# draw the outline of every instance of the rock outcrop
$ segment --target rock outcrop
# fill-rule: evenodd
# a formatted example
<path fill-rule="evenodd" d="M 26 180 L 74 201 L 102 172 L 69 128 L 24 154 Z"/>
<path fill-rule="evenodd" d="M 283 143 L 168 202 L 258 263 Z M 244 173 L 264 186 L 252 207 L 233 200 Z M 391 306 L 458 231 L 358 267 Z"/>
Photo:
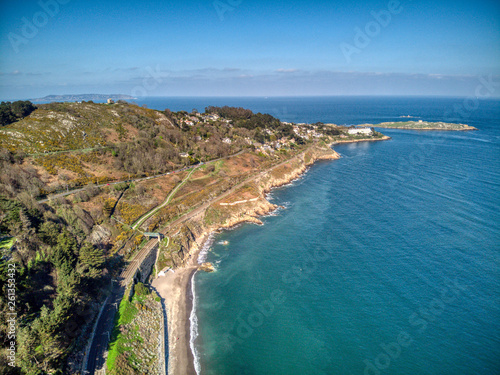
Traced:
<path fill-rule="evenodd" d="M 198 270 L 203 271 L 208 273 L 215 272 L 215 268 L 212 263 L 208 262 L 201 264 L 198 268 Z"/>

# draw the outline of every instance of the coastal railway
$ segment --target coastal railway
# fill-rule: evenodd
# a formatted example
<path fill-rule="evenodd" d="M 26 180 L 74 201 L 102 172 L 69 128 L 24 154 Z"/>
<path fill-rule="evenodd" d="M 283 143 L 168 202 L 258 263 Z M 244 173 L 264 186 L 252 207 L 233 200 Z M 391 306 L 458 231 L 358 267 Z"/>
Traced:
<path fill-rule="evenodd" d="M 142 262 L 157 245 L 159 240 L 155 238 L 148 241 L 142 249 L 135 255 L 133 259 L 122 272 L 118 278 L 118 283 L 114 283 L 112 292 L 102 308 L 102 313 L 96 323 L 94 330 L 95 335 L 91 343 L 83 369 L 82 374 L 97 375 L 102 375 L 106 373 L 106 352 L 114 325 L 114 318 L 127 286 L 132 280 Z"/>
<path fill-rule="evenodd" d="M 122 272 L 118 279 L 119 283 L 114 286 L 112 296 L 103 308 L 103 313 L 96 325 L 95 332 L 96 332 L 95 339 L 92 341 L 87 361 L 85 362 L 82 374 L 105 374 L 105 369 L 106 353 L 110 335 L 113 328 L 114 317 L 118 306 L 123 296 L 126 287 L 135 275 L 138 268 L 151 251 L 159 242 L 160 235 L 165 235 L 169 229 L 183 223 L 204 211 L 212 204 L 232 194 L 237 190 L 249 182 L 264 175 L 264 171 L 241 182 L 222 194 L 203 204 L 192 211 L 187 213 L 168 224 L 168 226 L 158 234 L 157 238 L 151 239 L 133 258 Z M 288 163 L 302 155 L 302 153 L 271 167 L 275 168 Z M 240 152 L 234 155 L 242 154 Z"/>
<path fill-rule="evenodd" d="M 119 275 L 120 284 L 125 287 L 130 283 L 136 272 L 138 267 L 150 252 L 158 243 L 159 239 L 152 239 L 145 244 L 145 245 L 134 258 L 129 264 L 123 272 Z"/>

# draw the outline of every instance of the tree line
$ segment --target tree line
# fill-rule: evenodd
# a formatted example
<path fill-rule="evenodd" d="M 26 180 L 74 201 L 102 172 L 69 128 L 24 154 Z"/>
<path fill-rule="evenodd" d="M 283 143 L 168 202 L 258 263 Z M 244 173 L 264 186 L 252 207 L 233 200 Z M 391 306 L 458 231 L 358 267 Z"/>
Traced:
<path fill-rule="evenodd" d="M 8 347 L 7 299 L 8 279 L 6 269 L 9 263 L 15 263 L 17 268 L 16 281 L 16 297 L 17 349 L 16 357 L 17 369 L 6 365 L 5 356 L 0 357 L 0 373 L 5 374 L 66 374 L 65 362 L 78 336 L 94 316 L 93 306 L 95 301 L 102 297 L 103 289 L 109 282 L 109 273 L 104 250 L 91 244 L 87 239 L 93 224 L 92 218 L 81 209 L 67 205 L 61 205 L 56 209 L 47 205 L 39 205 L 25 194 L 21 194 L 16 200 L 0 196 L 0 233 L 12 235 L 16 238 L 14 249 L 8 256 L 3 256 L 0 261 L 0 346 Z"/>
<path fill-rule="evenodd" d="M 13 102 L 0 102 L 0 126 L 4 126 L 15 122 L 27 116 L 33 112 L 37 108 L 29 101 L 17 101 Z"/>

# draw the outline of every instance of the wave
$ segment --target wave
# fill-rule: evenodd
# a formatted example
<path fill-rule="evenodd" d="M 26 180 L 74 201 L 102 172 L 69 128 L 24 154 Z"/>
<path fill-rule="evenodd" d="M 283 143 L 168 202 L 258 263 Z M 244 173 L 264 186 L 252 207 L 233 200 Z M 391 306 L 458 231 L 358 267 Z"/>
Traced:
<path fill-rule="evenodd" d="M 274 195 L 272 191 L 268 192 L 265 195 L 265 199 L 269 201 L 273 200 L 274 199 Z"/>
<path fill-rule="evenodd" d="M 194 361 L 194 367 L 197 375 L 199 375 L 201 371 L 200 358 L 195 346 L 195 340 L 199 337 L 198 324 L 198 319 L 196 313 L 196 303 L 195 284 L 194 279 L 196 272 L 194 272 L 191 280 L 192 304 L 192 308 L 189 319 L 190 323 L 190 348 L 193 355 Z"/>
<path fill-rule="evenodd" d="M 207 239 L 204 243 L 197 260 L 198 264 L 202 264 L 205 263 L 210 249 L 214 243 L 215 237 L 214 233 L 210 233 Z"/>
<path fill-rule="evenodd" d="M 262 216 L 262 218 L 280 216 L 281 212 L 282 211 L 288 209 L 291 205 L 291 203 L 289 202 L 283 202 L 274 210 Z"/>

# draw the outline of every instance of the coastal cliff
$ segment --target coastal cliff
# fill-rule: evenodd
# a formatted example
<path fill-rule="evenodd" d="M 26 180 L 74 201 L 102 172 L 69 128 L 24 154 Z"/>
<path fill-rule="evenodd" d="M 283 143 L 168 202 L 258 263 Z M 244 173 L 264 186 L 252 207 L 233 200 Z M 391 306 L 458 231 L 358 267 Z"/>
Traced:
<path fill-rule="evenodd" d="M 327 145 L 321 147 L 314 145 L 292 158 L 270 168 L 256 173 L 228 191 L 183 224 L 171 229 L 169 243 L 175 243 L 164 250 L 164 256 L 170 249 L 172 264 L 162 269 L 175 268 L 175 272 L 166 272 L 164 277 L 160 277 L 154 280 L 152 284 L 157 289 L 164 300 L 168 318 L 167 320 L 169 343 L 168 347 L 169 353 L 168 373 L 172 375 L 196 374 L 192 349 L 190 345 L 191 336 L 190 332 L 192 307 L 191 285 L 193 275 L 197 270 L 210 271 L 216 271 L 212 264 L 207 263 L 199 264 L 199 255 L 204 246 L 209 246 L 211 234 L 225 228 L 231 228 L 245 222 L 261 224 L 260 217 L 273 211 L 278 207 L 266 200 L 266 194 L 273 188 L 287 184 L 298 178 L 317 160 L 337 160 L 341 156 Z"/>
<path fill-rule="evenodd" d="M 332 160 L 339 159 L 340 155 L 328 146 L 323 147 L 313 146 L 291 159 L 258 174 L 250 178 L 227 197 L 216 201 L 193 217 L 187 222 L 174 229 L 171 238 L 173 242 L 173 249 L 170 253 L 172 264 L 160 268 L 178 268 L 190 264 L 192 260 L 197 258 L 200 251 L 210 234 L 223 229 L 228 229 L 246 222 L 263 225 L 259 218 L 277 209 L 277 205 L 270 203 L 266 198 L 266 194 L 274 188 L 288 184 L 298 178 L 317 160 Z M 244 194 L 251 194 L 252 198 L 241 201 L 237 200 Z M 221 202 L 229 200 L 236 203 L 230 203 Z"/>

